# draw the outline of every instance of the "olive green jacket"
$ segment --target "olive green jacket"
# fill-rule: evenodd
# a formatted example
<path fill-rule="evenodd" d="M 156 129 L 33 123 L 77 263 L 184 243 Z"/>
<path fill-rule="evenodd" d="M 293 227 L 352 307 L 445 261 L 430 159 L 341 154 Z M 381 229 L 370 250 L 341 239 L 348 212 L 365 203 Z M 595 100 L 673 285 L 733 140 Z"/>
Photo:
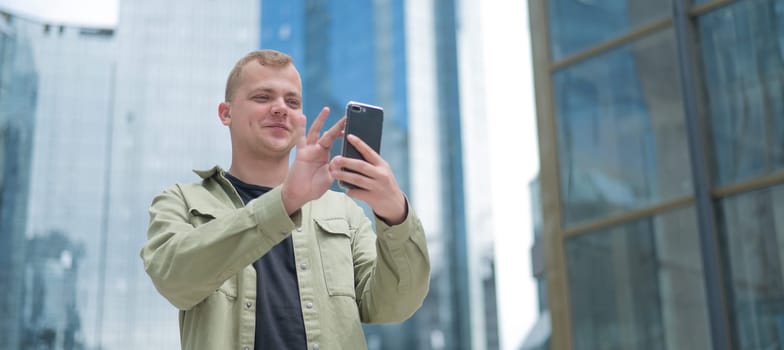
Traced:
<path fill-rule="evenodd" d="M 182 349 L 253 349 L 255 328 L 256 272 L 251 264 L 288 236 L 292 236 L 297 276 L 308 349 L 364 349 L 366 344 L 360 322 L 378 323 L 403 321 L 417 310 L 428 291 L 430 266 L 425 237 L 421 224 L 410 207 L 404 223 L 392 227 L 376 218 L 377 235 L 373 233 L 370 220 L 353 200 L 341 193 L 329 191 L 319 199 L 309 202 L 291 217 L 284 211 L 279 186 L 245 205 L 220 168 L 215 167 L 206 171 L 195 171 L 203 179 L 200 183 L 175 185 L 154 198 L 151 207 L 147 242 L 140 252 L 145 269 L 160 293 L 180 310 L 180 333 Z"/>

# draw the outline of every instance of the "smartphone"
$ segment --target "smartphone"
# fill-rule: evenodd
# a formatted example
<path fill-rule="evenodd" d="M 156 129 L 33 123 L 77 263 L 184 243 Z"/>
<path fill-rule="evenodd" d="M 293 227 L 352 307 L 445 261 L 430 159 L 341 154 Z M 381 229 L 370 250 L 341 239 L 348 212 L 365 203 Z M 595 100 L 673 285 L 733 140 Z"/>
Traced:
<path fill-rule="evenodd" d="M 352 134 L 358 137 L 371 147 L 374 151 L 380 154 L 380 150 L 383 122 L 383 108 L 365 103 L 350 101 L 346 107 L 346 114 L 347 118 L 344 130 L 346 136 Z M 342 148 L 342 157 L 366 160 L 354 146 L 344 138 Z M 352 184 L 340 181 L 339 185 L 344 188 L 351 189 L 357 187 Z"/>

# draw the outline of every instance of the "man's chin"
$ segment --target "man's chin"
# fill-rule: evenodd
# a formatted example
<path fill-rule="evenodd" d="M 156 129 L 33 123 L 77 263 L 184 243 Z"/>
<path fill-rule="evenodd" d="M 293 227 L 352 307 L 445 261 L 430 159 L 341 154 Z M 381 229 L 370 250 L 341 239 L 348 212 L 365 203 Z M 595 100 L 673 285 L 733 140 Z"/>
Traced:
<path fill-rule="evenodd" d="M 266 153 L 270 155 L 281 157 L 289 157 L 289 155 L 295 146 L 293 143 L 280 143 L 282 144 L 266 145 L 262 148 L 263 152 L 261 153 Z"/>

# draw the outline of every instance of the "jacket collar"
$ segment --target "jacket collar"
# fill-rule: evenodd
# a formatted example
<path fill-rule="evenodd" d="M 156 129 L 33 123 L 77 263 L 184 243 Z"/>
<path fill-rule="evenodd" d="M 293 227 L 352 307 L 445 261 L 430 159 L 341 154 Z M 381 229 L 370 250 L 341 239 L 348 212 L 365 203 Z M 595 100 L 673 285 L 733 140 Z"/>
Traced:
<path fill-rule="evenodd" d="M 211 168 L 205 170 L 193 169 L 193 172 L 200 176 L 202 179 L 206 179 L 211 177 L 219 173 L 223 173 L 223 169 L 220 166 L 216 165 Z"/>

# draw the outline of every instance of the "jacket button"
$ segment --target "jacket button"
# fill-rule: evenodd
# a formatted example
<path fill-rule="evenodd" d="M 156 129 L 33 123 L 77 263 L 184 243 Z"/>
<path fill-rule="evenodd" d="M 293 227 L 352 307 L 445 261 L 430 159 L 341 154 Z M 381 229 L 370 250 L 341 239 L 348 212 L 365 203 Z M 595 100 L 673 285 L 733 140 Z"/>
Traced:
<path fill-rule="evenodd" d="M 296 230 L 298 232 L 302 232 L 302 227 L 300 226 L 301 227 L 297 227 Z"/>
<path fill-rule="evenodd" d="M 319 350 L 320 348 L 319 344 L 317 343 L 316 342 L 313 346 L 313 350 Z"/>
<path fill-rule="evenodd" d="M 300 266 L 302 270 L 307 270 L 307 265 L 306 263 L 302 263 Z"/>
<path fill-rule="evenodd" d="M 307 303 L 306 304 L 306 308 L 308 309 L 312 309 L 313 307 L 313 303 L 309 302 Z"/>
<path fill-rule="evenodd" d="M 245 304 L 246 308 L 250 309 L 252 307 L 252 303 L 250 302 L 248 302 Z"/>
<path fill-rule="evenodd" d="M 244 350 L 249 350 L 251 349 L 247 346 L 242 349 Z"/>

